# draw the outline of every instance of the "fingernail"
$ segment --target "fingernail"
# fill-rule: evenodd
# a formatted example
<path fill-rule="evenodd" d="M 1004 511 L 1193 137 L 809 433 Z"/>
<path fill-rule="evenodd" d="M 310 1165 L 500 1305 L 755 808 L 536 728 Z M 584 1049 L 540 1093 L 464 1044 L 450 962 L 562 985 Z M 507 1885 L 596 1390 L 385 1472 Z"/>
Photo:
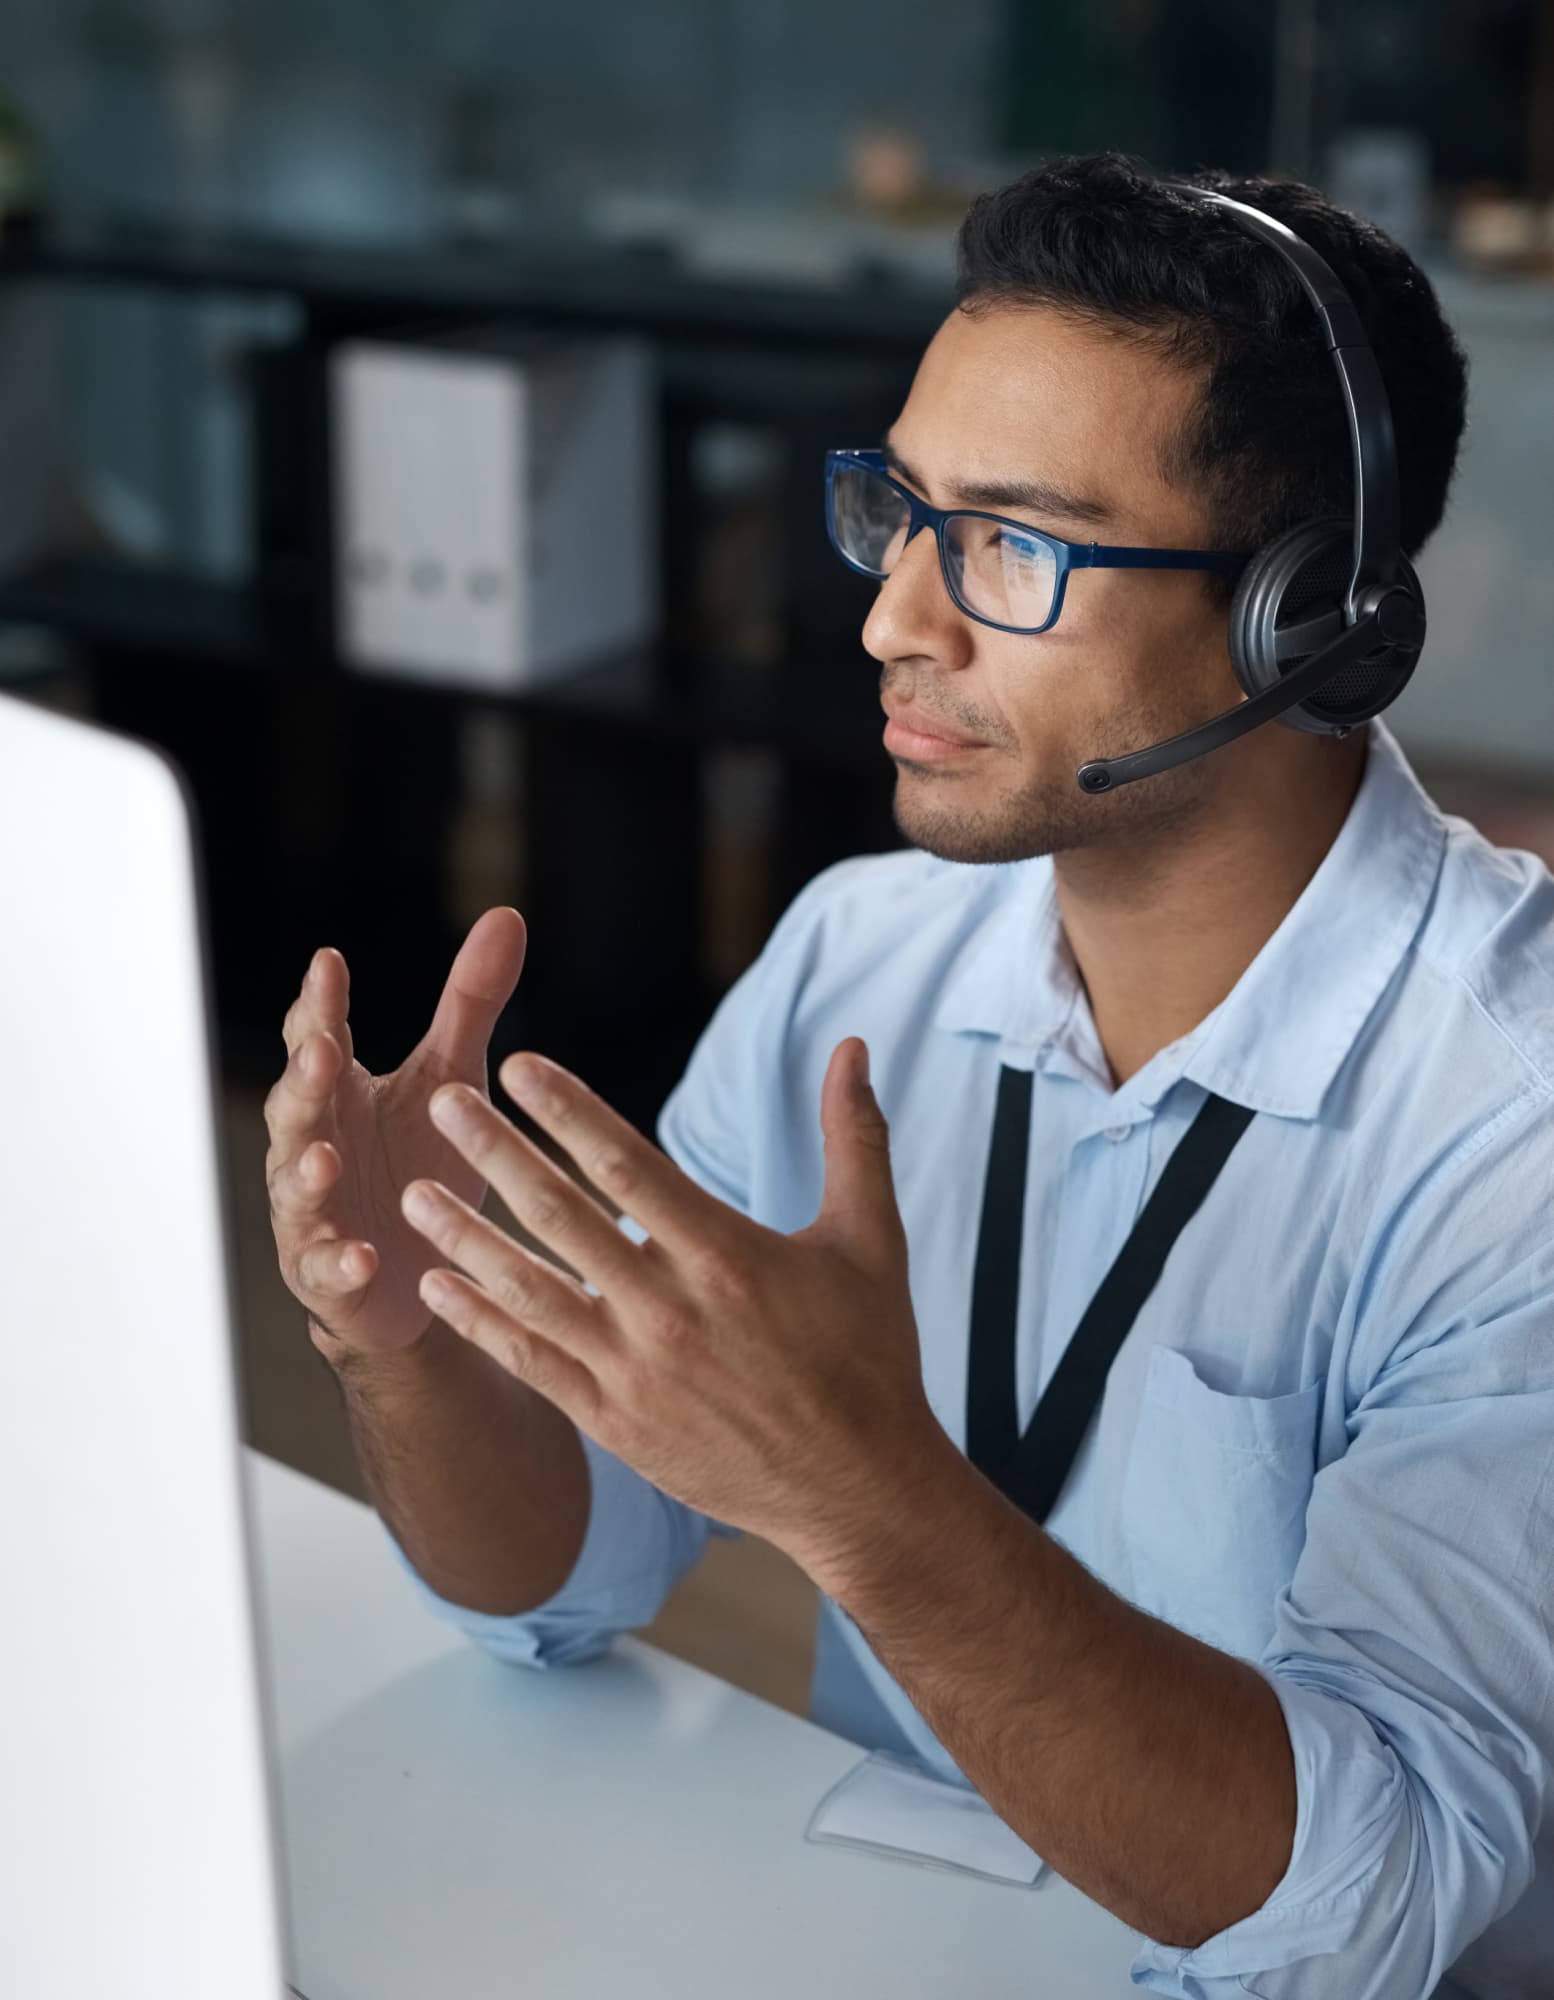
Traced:
<path fill-rule="evenodd" d="M 411 1221 L 419 1224 L 432 1222 L 439 1213 L 440 1203 L 435 1193 L 424 1184 L 418 1183 L 408 1187 L 404 1194 L 402 1204 L 404 1212 Z"/>
<path fill-rule="evenodd" d="M 556 1084 L 551 1066 L 533 1057 L 510 1058 L 502 1070 L 502 1082 L 513 1100 L 531 1111 L 552 1111 L 561 1109 L 561 1093 Z"/>
<path fill-rule="evenodd" d="M 434 1123 L 446 1133 L 467 1129 L 472 1122 L 472 1111 L 465 1088 L 459 1085 L 445 1085 L 432 1094 L 429 1105 L 430 1114 Z"/>
<path fill-rule="evenodd" d="M 418 1288 L 421 1299 L 435 1311 L 447 1306 L 456 1295 L 456 1288 L 440 1271 L 427 1271 L 420 1279 Z"/>

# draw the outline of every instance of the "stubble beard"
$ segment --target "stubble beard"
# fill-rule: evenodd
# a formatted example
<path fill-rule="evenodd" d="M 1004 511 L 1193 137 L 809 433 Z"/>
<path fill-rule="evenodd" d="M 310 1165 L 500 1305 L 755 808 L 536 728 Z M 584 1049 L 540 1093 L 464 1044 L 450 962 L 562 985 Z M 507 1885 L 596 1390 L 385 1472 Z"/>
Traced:
<path fill-rule="evenodd" d="M 946 861 L 976 865 L 995 865 L 1086 849 L 1137 846 L 1143 853 L 1187 826 L 1198 817 L 1204 791 L 1201 773 L 1191 765 L 1100 797 L 1083 793 L 1075 782 L 1040 776 L 1022 787 L 998 788 L 986 778 L 899 759 L 892 812 L 896 827 L 906 842 Z"/>

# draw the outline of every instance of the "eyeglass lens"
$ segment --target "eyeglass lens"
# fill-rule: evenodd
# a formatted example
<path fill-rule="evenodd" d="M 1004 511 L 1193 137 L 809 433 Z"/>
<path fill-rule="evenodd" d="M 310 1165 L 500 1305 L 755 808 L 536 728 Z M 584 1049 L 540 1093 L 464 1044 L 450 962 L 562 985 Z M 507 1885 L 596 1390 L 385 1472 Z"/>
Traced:
<path fill-rule="evenodd" d="M 953 514 L 945 523 L 944 564 L 949 591 L 963 609 L 997 624 L 1030 630 L 1044 625 L 1051 612 L 1057 577 L 1056 554 L 1045 542 L 992 519 L 973 514 Z M 904 546 L 910 517 L 907 501 L 887 480 L 865 466 L 837 465 L 832 476 L 833 525 L 838 544 L 851 561 L 880 578 L 889 577 Z"/>

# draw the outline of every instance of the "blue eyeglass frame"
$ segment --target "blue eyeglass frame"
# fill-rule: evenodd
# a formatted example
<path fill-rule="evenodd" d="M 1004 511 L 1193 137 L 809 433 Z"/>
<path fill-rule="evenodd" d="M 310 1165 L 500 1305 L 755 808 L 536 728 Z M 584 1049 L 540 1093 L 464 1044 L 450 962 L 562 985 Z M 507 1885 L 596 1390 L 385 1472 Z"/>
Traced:
<path fill-rule="evenodd" d="M 927 502 L 891 474 L 880 450 L 838 450 L 826 454 L 826 518 L 828 538 L 841 560 L 857 573 L 881 582 L 890 573 L 871 569 L 855 561 L 841 546 L 835 527 L 834 480 L 838 468 L 860 468 L 886 481 L 906 502 L 910 515 L 903 549 L 924 527 L 933 529 L 944 583 L 952 602 L 967 616 L 995 630 L 1029 637 L 1050 630 L 1062 612 L 1069 571 L 1078 568 L 1144 568 L 1232 572 L 1243 568 L 1252 552 L 1155 549 L 1072 543 L 1017 520 L 977 509 L 940 509 Z M 945 541 L 946 523 L 958 517 L 990 521 L 1051 548 L 1056 562 L 1052 609 L 1046 621 L 1035 628 L 1002 624 L 971 608 L 959 595 L 952 579 Z"/>

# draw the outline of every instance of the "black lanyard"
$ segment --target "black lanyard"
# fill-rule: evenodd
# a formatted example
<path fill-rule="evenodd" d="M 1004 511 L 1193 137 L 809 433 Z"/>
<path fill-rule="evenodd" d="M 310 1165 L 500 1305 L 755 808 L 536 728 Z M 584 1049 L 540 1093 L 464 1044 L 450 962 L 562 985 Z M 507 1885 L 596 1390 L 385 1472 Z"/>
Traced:
<path fill-rule="evenodd" d="M 974 1273 L 966 1423 L 966 1456 L 1037 1523 L 1044 1521 L 1056 1501 L 1099 1402 L 1111 1364 L 1151 1292 L 1180 1233 L 1200 1206 L 1251 1118 L 1252 1111 L 1210 1094 L 1167 1162 L 1153 1192 L 1065 1350 L 1023 1436 L 1019 1436 L 1016 1397 L 1016 1324 L 1033 1072 L 1003 1066 L 1000 1075 Z"/>

